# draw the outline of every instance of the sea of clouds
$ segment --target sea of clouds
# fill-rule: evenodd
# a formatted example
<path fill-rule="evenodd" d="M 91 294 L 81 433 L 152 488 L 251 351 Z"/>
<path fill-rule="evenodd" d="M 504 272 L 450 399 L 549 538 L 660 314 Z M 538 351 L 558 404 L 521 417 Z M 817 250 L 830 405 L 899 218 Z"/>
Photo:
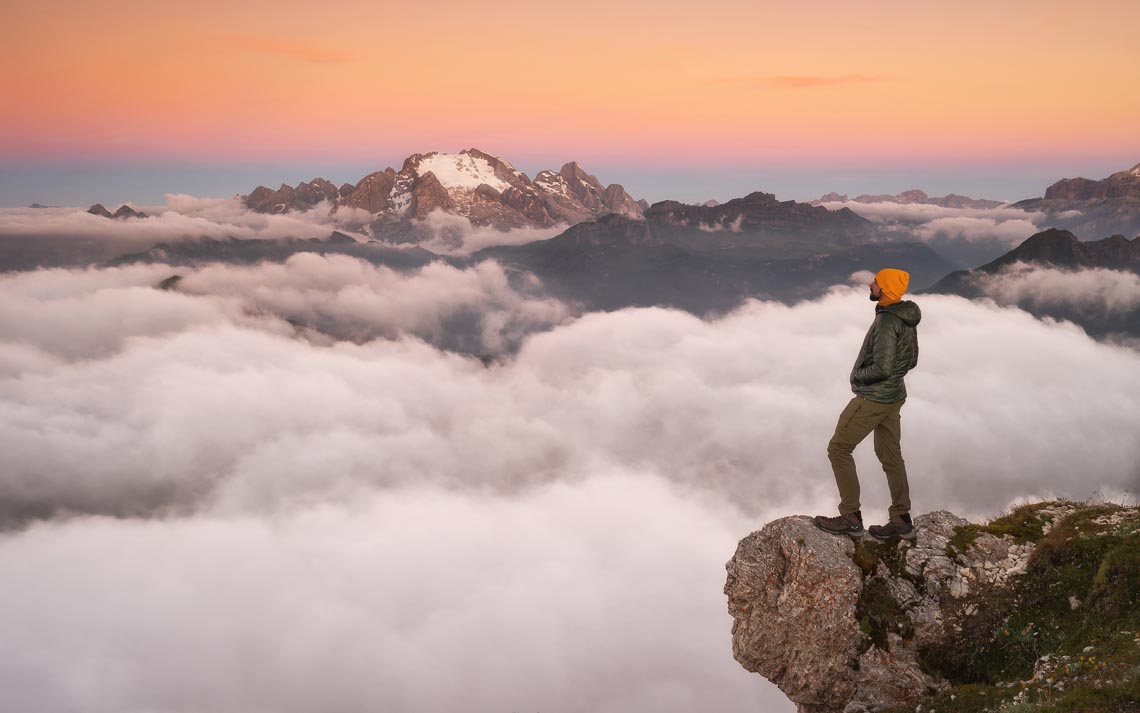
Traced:
<path fill-rule="evenodd" d="M 0 684 L 14 709 L 48 711 L 250 710 L 581 711 L 793 710 L 780 692 L 733 661 L 723 570 L 739 539 L 777 516 L 834 512 L 838 500 L 825 447 L 850 393 L 846 377 L 873 313 L 862 272 L 818 299 L 791 306 L 754 300 L 716 321 L 661 307 L 579 315 L 554 301 L 510 289 L 494 262 L 463 270 L 433 265 L 399 276 L 346 256 L 305 255 L 251 267 L 213 265 L 186 272 L 177 290 L 153 289 L 173 269 L 161 264 L 0 274 L 0 550 L 0 622 L 8 641 L 0 660 Z M 902 436 L 916 514 L 942 508 L 975 519 L 996 515 L 1013 503 L 1048 497 L 1134 499 L 1140 484 L 1140 352 L 1092 340 L 1070 323 L 1037 320 L 1015 307 L 948 296 L 921 296 L 920 362 L 908 377 Z M 866 519 L 883 520 L 890 500 L 870 443 L 856 450 Z M 488 362 L 450 347 L 445 336 L 456 313 L 474 341 L 511 350 Z"/>

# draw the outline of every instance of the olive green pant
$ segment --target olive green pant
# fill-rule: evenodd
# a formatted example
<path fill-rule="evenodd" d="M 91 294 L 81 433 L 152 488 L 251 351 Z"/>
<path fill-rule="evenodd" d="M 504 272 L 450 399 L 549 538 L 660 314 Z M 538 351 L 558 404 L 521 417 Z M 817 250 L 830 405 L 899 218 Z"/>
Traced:
<path fill-rule="evenodd" d="M 892 501 L 888 515 L 899 515 L 910 512 L 909 489 L 905 464 L 901 451 L 901 429 L 900 410 L 906 398 L 893 403 L 880 403 L 856 395 L 845 407 L 838 420 L 835 432 L 828 445 L 828 454 L 834 473 L 841 499 L 839 510 L 842 515 L 860 510 L 860 487 L 852 454 L 855 447 L 873 431 L 875 452 L 885 472 Z"/>

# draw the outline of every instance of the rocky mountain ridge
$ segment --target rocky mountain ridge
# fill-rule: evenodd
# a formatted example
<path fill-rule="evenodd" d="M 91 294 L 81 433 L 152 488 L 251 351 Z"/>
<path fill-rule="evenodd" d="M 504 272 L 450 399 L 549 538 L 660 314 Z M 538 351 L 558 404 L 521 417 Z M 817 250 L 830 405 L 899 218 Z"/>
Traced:
<path fill-rule="evenodd" d="M 1140 689 L 1140 551 L 1140 507 L 1053 501 L 1022 506 L 984 525 L 974 525 L 944 510 L 915 517 L 917 540 L 880 542 L 823 533 L 805 515 L 782 518 L 743 538 L 725 569 L 734 658 L 747 670 L 761 674 L 781 688 L 803 713 L 856 713 L 942 709 L 962 697 L 956 711 L 996 710 L 1004 702 L 1029 702 L 1025 694 L 1037 681 L 1049 687 L 1028 697 L 1052 695 L 1053 677 L 1046 681 L 1038 672 L 1063 660 L 1076 663 L 1095 650 L 1120 663 L 1119 678 L 1078 678 L 1082 671 L 1073 666 L 1069 690 L 1095 686 Z M 984 699 L 986 705 L 964 706 L 963 701 Z M 1126 708 L 1090 708 L 1086 710 L 1118 711 Z"/>
<path fill-rule="evenodd" d="M 309 209 L 323 201 L 330 201 L 334 211 L 343 208 L 359 209 L 372 216 L 361 224 L 367 224 L 373 236 L 400 242 L 416 242 L 417 224 L 436 210 L 468 219 L 475 226 L 488 226 L 500 230 L 525 227 L 550 227 L 561 224 L 569 225 L 613 213 L 639 218 L 647 204 L 634 200 L 619 183 L 606 186 L 575 162 L 564 164 L 559 171 L 541 170 L 533 180 L 506 161 L 471 147 L 456 153 L 433 152 L 408 156 L 399 171 L 389 168 L 369 174 L 354 185 L 346 183 L 339 187 L 320 177 L 293 187 L 284 184 L 276 191 L 260 185 L 242 199 L 249 208 L 257 212 L 276 213 Z"/>
<path fill-rule="evenodd" d="M 627 306 L 672 306 L 703 315 L 729 310 L 747 298 L 794 300 L 814 297 L 859 270 L 877 270 L 883 264 L 907 264 L 914 286 L 929 284 L 954 268 L 952 264 L 922 243 L 882 243 L 875 240 L 875 225 L 846 208 L 835 211 L 792 201 L 778 201 L 772 194 L 757 192 L 713 206 L 664 201 L 651 205 L 640 220 L 614 213 L 575 225 L 558 236 L 525 244 L 487 247 L 470 255 L 473 260 L 495 258 L 509 269 L 535 274 L 555 296 L 594 309 L 615 309 Z"/>
<path fill-rule="evenodd" d="M 111 219 L 118 219 L 122 220 L 130 218 L 143 218 L 147 217 L 146 213 L 132 209 L 128 205 L 122 204 L 113 214 L 99 202 L 88 208 L 87 213 Z"/>
<path fill-rule="evenodd" d="M 1024 200 L 1014 203 L 1011 207 L 1044 212 L 1050 216 L 1053 227 L 1068 229 L 1087 239 L 1091 236 L 1121 233 L 1130 237 L 1140 234 L 1140 163 L 1130 169 L 1119 171 L 1099 180 L 1083 178 L 1061 179 L 1047 188 L 1043 197 Z"/>
<path fill-rule="evenodd" d="M 1130 239 L 1118 234 L 1096 241 L 1083 241 L 1070 231 L 1061 229 L 1047 229 L 1031 236 L 1005 254 L 986 264 L 972 270 L 956 271 L 930 288 L 927 292 L 942 292 L 966 277 L 980 272 L 994 274 L 1017 262 L 1031 263 L 1070 269 L 1101 268 L 1132 271 L 1140 274 L 1140 237 Z"/>
<path fill-rule="evenodd" d="M 812 202 L 813 206 L 831 202 L 887 203 L 910 204 L 925 204 L 951 208 L 993 208 L 1003 205 L 1002 201 L 983 199 L 978 199 L 951 193 L 941 197 L 931 197 L 923 191 L 918 189 L 911 189 L 898 194 L 863 194 L 850 199 L 847 194 L 832 192 L 823 195 L 818 199 Z"/>
<path fill-rule="evenodd" d="M 1130 169 L 1117 172 L 1104 179 L 1094 180 L 1081 177 L 1070 179 L 1061 179 L 1046 189 L 1043 200 L 1057 200 L 1080 201 L 1127 197 L 1140 198 L 1140 163 Z"/>

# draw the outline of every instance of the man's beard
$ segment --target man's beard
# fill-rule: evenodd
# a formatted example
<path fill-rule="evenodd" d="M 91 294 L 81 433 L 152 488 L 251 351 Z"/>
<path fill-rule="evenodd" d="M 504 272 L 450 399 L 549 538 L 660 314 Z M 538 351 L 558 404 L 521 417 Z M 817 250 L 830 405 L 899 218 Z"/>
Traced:
<path fill-rule="evenodd" d="M 877 297 L 872 293 L 868 296 L 870 301 L 876 301 L 876 302 L 880 299 Z"/>

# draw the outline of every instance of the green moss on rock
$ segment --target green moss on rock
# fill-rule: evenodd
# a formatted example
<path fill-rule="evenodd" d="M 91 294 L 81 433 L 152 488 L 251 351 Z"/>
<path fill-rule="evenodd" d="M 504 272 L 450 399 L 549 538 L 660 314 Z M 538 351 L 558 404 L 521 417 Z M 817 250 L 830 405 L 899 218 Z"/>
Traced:
<path fill-rule="evenodd" d="M 957 605 L 973 604 L 973 614 L 960 620 L 961 631 L 952 633 L 945 641 L 919 650 L 922 669 L 947 678 L 955 687 L 922 703 L 922 710 L 977 712 L 985 710 L 1033 713 L 1072 711 L 1140 713 L 1140 509 L 1112 505 L 1052 501 L 1023 506 L 985 525 L 960 527 L 950 547 L 961 553 L 983 532 L 1036 544 L 1024 575 L 1012 581 L 1011 589 L 978 589 Z M 1065 660 L 1064 675 L 1055 680 L 1032 676 L 1043 655 Z M 1043 509 L 1062 503 L 1073 508 L 1046 533 Z"/>
<path fill-rule="evenodd" d="M 856 607 L 856 616 L 861 630 L 870 638 L 870 645 L 888 651 L 888 633 L 895 633 L 906 639 L 913 638 L 913 630 L 909 618 L 905 615 L 903 607 L 894 599 L 885 580 L 877 576 L 866 581 Z"/>
<path fill-rule="evenodd" d="M 1039 541 L 1044 535 L 1044 526 L 1049 521 L 1048 514 L 1041 512 L 1051 507 L 1065 504 L 1069 501 L 1054 500 L 1017 506 L 1008 513 L 996 518 L 985 524 L 968 524 L 955 528 L 955 533 L 947 545 L 946 554 L 952 559 L 968 550 L 983 532 L 1001 538 L 1010 537 L 1015 544 L 1025 544 Z"/>

